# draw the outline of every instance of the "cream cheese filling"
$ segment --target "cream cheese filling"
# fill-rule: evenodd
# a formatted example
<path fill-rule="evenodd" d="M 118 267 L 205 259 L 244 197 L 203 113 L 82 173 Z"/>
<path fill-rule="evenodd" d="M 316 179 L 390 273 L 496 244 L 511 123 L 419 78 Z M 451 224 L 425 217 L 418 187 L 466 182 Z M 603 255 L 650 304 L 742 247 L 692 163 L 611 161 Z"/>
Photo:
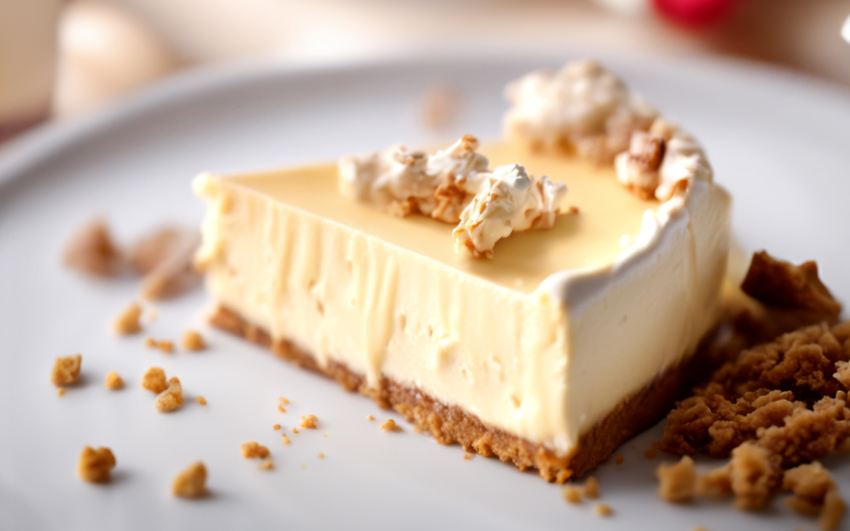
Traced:
<path fill-rule="evenodd" d="M 663 204 L 639 199 L 618 185 L 613 170 L 563 156 L 533 154 L 514 144 L 494 144 L 481 150 L 496 165 L 521 161 L 531 173 L 567 183 L 569 191 L 564 203 L 578 207 L 578 216 L 559 216 L 551 230 L 519 233 L 498 243 L 494 260 L 457 259 L 452 243 L 451 226 L 422 216 L 395 218 L 344 198 L 336 191 L 336 164 L 322 164 L 261 174 L 227 177 L 205 174 L 195 180 L 195 191 L 209 202 L 199 260 L 206 267 L 208 288 L 216 300 L 278 339 L 287 339 L 315 356 L 321 366 L 332 359 L 365 376 L 371 386 L 382 376 L 418 388 L 445 403 L 462 407 L 489 425 L 565 453 L 613 407 L 692 353 L 701 337 L 714 325 L 728 247 L 729 196 L 720 188 L 707 182 L 694 182 L 688 195 Z M 619 243 L 624 235 L 637 236 L 626 250 Z"/>

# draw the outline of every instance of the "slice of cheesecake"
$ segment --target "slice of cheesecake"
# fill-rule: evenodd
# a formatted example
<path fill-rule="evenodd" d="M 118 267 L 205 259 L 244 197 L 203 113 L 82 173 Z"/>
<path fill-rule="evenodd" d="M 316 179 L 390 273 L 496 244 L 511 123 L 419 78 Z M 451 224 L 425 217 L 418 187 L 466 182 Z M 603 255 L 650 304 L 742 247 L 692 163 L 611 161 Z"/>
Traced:
<path fill-rule="evenodd" d="M 336 162 L 237 176 L 199 175 L 194 190 L 209 203 L 197 262 L 206 272 L 208 289 L 219 307 L 212 323 L 271 348 L 276 354 L 326 374 L 400 412 L 442 443 L 456 442 L 485 456 L 494 455 L 521 468 L 536 467 L 544 479 L 561 482 L 594 467 L 629 437 L 666 413 L 693 363 L 698 344 L 716 325 L 729 241 L 729 196 L 713 182 L 701 150 L 688 151 L 692 139 L 658 118 L 635 124 L 618 163 L 581 155 L 591 135 L 610 136 L 605 125 L 564 135 L 548 147 L 518 138 L 486 145 L 475 155 L 483 158 L 478 187 L 459 197 L 452 223 L 435 215 L 428 189 L 414 197 L 390 197 L 390 205 L 409 205 L 402 212 L 344 192 Z M 508 203 L 488 211 L 483 204 L 508 189 L 525 191 L 544 174 L 563 200 L 546 211 L 552 221 L 544 227 L 503 215 Z M 481 222 L 513 223 L 489 249 L 468 253 L 477 225 L 468 221 L 478 214 Z M 455 167 L 443 175 L 423 164 L 424 177 L 468 184 L 477 174 L 464 175 Z M 457 245 L 456 217 L 472 237 Z M 565 155 L 570 145 L 585 142 L 578 155 Z M 406 170 L 389 162 L 387 176 Z M 513 164 L 513 173 L 498 170 Z"/>

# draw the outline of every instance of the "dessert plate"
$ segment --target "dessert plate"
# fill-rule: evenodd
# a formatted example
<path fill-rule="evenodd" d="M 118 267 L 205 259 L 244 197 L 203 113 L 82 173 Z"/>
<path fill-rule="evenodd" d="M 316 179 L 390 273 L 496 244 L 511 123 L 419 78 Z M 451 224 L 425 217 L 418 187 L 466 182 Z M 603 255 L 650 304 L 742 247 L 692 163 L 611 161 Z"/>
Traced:
<path fill-rule="evenodd" d="M 411 59 L 306 68 L 262 62 L 188 73 L 134 95 L 82 120 L 45 126 L 0 149 L 0 529 L 205 529 L 258 527 L 408 529 L 458 528 L 621 529 L 735 529 L 815 528 L 815 522 L 795 515 L 777 499 L 768 510 L 753 514 L 732 510 L 729 500 L 676 506 L 657 499 L 654 468 L 669 455 L 650 460 L 643 454 L 660 435 L 661 424 L 622 447 L 623 464 L 604 464 L 594 471 L 613 516 L 595 516 L 592 502 L 572 506 L 561 499 L 561 488 L 493 459 L 466 459 L 460 446 L 444 447 L 415 432 L 396 414 L 378 409 L 369 399 L 342 391 L 337 384 L 273 358 L 267 351 L 204 325 L 208 301 L 201 289 L 179 299 L 153 305 L 158 314 L 141 335 L 118 338 L 108 330 L 112 318 L 138 295 L 136 279 L 91 280 L 61 267 L 61 247 L 76 227 L 96 214 L 105 216 L 123 243 L 167 221 L 198 224 L 204 208 L 190 191 L 190 178 L 202 171 L 231 172 L 334 158 L 395 143 L 432 144 L 471 132 L 483 140 L 499 138 L 504 83 L 534 68 L 558 66 L 576 55 L 501 58 Z M 733 228 L 740 247 L 747 252 L 762 248 L 791 261 L 818 259 L 824 280 L 841 300 L 850 302 L 850 276 L 846 276 L 850 149 L 850 92 L 788 73 L 746 63 L 648 60 L 602 56 L 602 60 L 669 117 L 683 122 L 707 148 L 717 178 L 734 196 Z M 153 396 L 138 385 L 143 371 L 156 364 L 182 380 L 187 403 L 173 414 L 160 414 L 153 408 Z M 457 119 L 439 130 L 425 127 L 420 110 L 423 92 L 434 83 L 449 83 L 462 97 Z M 111 447 L 118 462 L 110 485 L 90 485 L 76 478 L 76 460 L 83 445 Z M 197 502 L 170 496 L 172 476 L 198 458 L 208 465 L 210 496 Z M 201 330 L 210 346 L 205 352 L 167 355 L 144 347 L 144 337 L 177 340 L 187 327 Z M 59 398 L 48 378 L 55 357 L 80 352 L 83 357 L 81 381 Z M 259 461 L 242 459 L 239 445 L 253 439 L 271 449 L 275 469 L 258 470 Z M 836 455 L 827 460 L 845 496 L 850 496 L 850 459 Z M 127 383 L 122 391 L 108 391 L 102 382 L 108 371 L 116 371 Z M 318 430 L 291 431 L 304 413 L 318 416 Z M 404 431 L 381 432 L 378 423 L 393 417 Z M 273 425 L 280 424 L 292 442 L 285 447 Z M 276 408 L 280 395 L 291 400 L 286 414 Z M 699 458 L 697 466 L 707 469 L 717 463 Z"/>

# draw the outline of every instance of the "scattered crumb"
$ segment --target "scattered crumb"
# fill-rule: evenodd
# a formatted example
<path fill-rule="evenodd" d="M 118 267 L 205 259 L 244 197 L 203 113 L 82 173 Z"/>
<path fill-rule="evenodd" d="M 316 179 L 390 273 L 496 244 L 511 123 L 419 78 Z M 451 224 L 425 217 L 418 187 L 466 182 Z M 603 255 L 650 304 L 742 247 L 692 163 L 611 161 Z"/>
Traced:
<path fill-rule="evenodd" d="M 109 448 L 101 447 L 96 450 L 89 446 L 85 446 L 79 457 L 77 470 L 79 477 L 88 482 L 97 483 L 109 482 L 110 476 L 110 472 L 116 466 L 116 461 L 113 454 Z"/>
<path fill-rule="evenodd" d="M 613 512 L 611 508 L 607 504 L 601 503 L 597 503 L 594 507 L 594 511 L 597 515 L 602 516 L 610 516 Z"/>
<path fill-rule="evenodd" d="M 180 227 L 167 227 L 141 238 L 130 250 L 130 262 L 137 273 L 144 275 L 141 286 L 141 294 L 147 299 L 164 299 L 178 296 L 199 283 L 201 277 L 193 266 L 193 255 L 199 243 L 199 235 L 197 229 Z"/>
<path fill-rule="evenodd" d="M 264 461 L 257 467 L 261 470 L 271 470 L 273 467 L 273 460 L 269 459 Z"/>
<path fill-rule="evenodd" d="M 388 419 L 380 424 L 380 430 L 393 432 L 402 430 L 397 425 L 393 419 Z"/>
<path fill-rule="evenodd" d="M 663 499 L 670 502 L 679 503 L 690 501 L 693 497 L 696 487 L 696 477 L 693 460 L 688 456 L 684 456 L 677 464 L 661 463 L 656 470 L 656 475 L 659 480 L 658 496 Z"/>
<path fill-rule="evenodd" d="M 206 486 L 207 472 L 203 463 L 198 461 L 187 468 L 178 474 L 173 481 L 172 486 L 172 495 L 187 498 L 200 498 L 206 496 Z"/>
<path fill-rule="evenodd" d="M 168 387 L 164 370 L 158 367 L 152 367 L 143 375 L 141 383 L 142 387 L 157 394 L 161 393 Z"/>
<path fill-rule="evenodd" d="M 562 495 L 564 499 L 570 503 L 577 504 L 581 502 L 581 489 L 574 486 L 565 486 L 562 490 Z"/>
<path fill-rule="evenodd" d="M 197 403 L 202 406 L 208 405 L 206 399 L 202 396 L 198 396 L 196 399 Z"/>
<path fill-rule="evenodd" d="M 818 520 L 819 528 L 825 531 L 831 531 L 837 529 L 843 516 L 846 511 L 846 505 L 838 493 L 837 489 L 833 489 L 826 493 L 824 501 L 824 505 Z"/>
<path fill-rule="evenodd" d="M 241 444 L 241 452 L 244 458 L 248 459 L 253 458 L 259 458 L 263 459 L 269 456 L 269 451 L 267 447 L 260 445 L 255 441 L 249 441 Z"/>
<path fill-rule="evenodd" d="M 794 491 L 794 495 L 784 499 L 785 504 L 800 514 L 812 516 L 819 516 L 819 525 L 822 530 L 829 531 L 837 528 L 845 511 L 845 505 L 830 474 L 825 470 L 819 462 L 815 462 L 790 469 L 785 472 L 781 489 Z"/>
<path fill-rule="evenodd" d="M 299 432 L 299 430 L 295 427 L 293 427 L 292 430 L 293 434 L 298 434 Z"/>
<path fill-rule="evenodd" d="M 117 390 L 123 388 L 124 384 L 123 380 L 116 372 L 112 371 L 107 374 L 104 382 L 104 386 L 108 389 L 113 390 Z"/>
<path fill-rule="evenodd" d="M 467 453 L 466 453 L 463 458 L 463 459 L 468 461 L 472 459 L 474 457 L 473 454 Z"/>
<path fill-rule="evenodd" d="M 280 424 L 277 424 L 273 425 L 273 430 L 275 430 L 276 431 L 281 429 L 281 425 Z"/>
<path fill-rule="evenodd" d="M 169 384 L 167 389 L 158 395 L 154 403 L 155 408 L 161 412 L 168 412 L 173 410 L 182 405 L 183 401 L 182 387 L 178 378 L 173 377 L 169 379 Z"/>
<path fill-rule="evenodd" d="M 139 322 L 142 312 L 141 306 L 137 303 L 131 303 L 113 322 L 113 330 L 120 335 L 128 335 L 135 334 L 141 331 L 142 328 Z"/>
<path fill-rule="evenodd" d="M 81 366 L 81 354 L 65 357 L 57 357 L 51 372 L 50 380 L 54 385 L 59 386 L 67 385 L 76 382 L 80 372 Z"/>
<path fill-rule="evenodd" d="M 284 397 L 279 397 L 279 399 L 278 400 L 281 405 L 287 405 L 290 403 L 288 399 Z"/>
<path fill-rule="evenodd" d="M 291 441 L 290 440 L 285 433 L 283 434 L 282 435 L 282 441 L 283 445 L 289 445 Z"/>
<path fill-rule="evenodd" d="M 624 460 L 624 459 L 623 455 L 618 453 L 615 457 L 615 464 L 622 464 Z"/>
<path fill-rule="evenodd" d="M 306 429 L 315 429 L 317 428 L 316 424 L 317 420 L 317 416 L 310 414 L 301 417 L 300 426 Z"/>
<path fill-rule="evenodd" d="M 583 495 L 587 498 L 594 499 L 599 497 L 599 486 L 598 482 L 594 476 L 589 476 L 585 482 L 582 489 Z"/>
<path fill-rule="evenodd" d="M 72 237 L 65 249 L 64 256 L 64 262 L 66 266 L 91 276 L 108 277 L 117 275 L 121 270 L 123 260 L 119 248 L 114 244 L 105 221 L 101 219 L 95 219 L 80 228 Z"/>
<path fill-rule="evenodd" d="M 370 416 L 367 416 L 367 421 L 374 421 L 374 417 L 372 415 L 368 415 Z"/>
<path fill-rule="evenodd" d="M 324 458 L 324 453 L 319 453 L 317 454 L 319 458 Z"/>
<path fill-rule="evenodd" d="M 284 406 L 289 404 L 289 400 L 283 397 L 279 397 L 278 400 L 278 410 L 282 413 L 287 413 L 287 411 L 284 407 Z"/>
<path fill-rule="evenodd" d="M 197 332 L 193 330 L 187 330 L 182 337 L 182 344 L 183 348 L 189 351 L 200 351 L 205 349 L 206 345 L 201 335 Z"/>
<path fill-rule="evenodd" d="M 57 395 L 61 397 L 62 395 L 63 397 L 65 393 L 65 389 L 64 388 L 60 388 L 58 389 L 57 390 Z"/>
<path fill-rule="evenodd" d="M 174 347 L 173 342 L 168 340 L 164 340 L 158 341 L 150 337 L 147 337 L 145 343 L 146 347 L 150 348 L 154 348 L 158 349 L 164 353 L 169 354 L 173 353 Z"/>

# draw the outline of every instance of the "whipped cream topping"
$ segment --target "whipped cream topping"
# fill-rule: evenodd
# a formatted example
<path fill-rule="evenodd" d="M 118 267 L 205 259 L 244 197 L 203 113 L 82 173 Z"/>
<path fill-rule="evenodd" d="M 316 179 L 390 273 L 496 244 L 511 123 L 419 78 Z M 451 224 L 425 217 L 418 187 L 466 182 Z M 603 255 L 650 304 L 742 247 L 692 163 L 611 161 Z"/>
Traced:
<path fill-rule="evenodd" d="M 512 105 L 504 119 L 504 129 L 508 138 L 524 142 L 537 149 L 558 149 L 575 150 L 580 156 L 609 164 L 616 154 L 627 149 L 632 131 L 647 129 L 658 114 L 656 110 L 629 90 L 621 79 L 614 73 L 605 69 L 596 61 L 579 61 L 568 64 L 559 70 L 543 70 L 530 73 L 506 86 L 505 95 Z"/>
<path fill-rule="evenodd" d="M 655 198 L 663 202 L 669 200 L 677 191 L 686 192 L 694 181 L 712 182 L 713 173 L 703 150 L 693 137 L 679 126 L 661 118 L 657 118 L 648 131 L 636 131 L 632 134 L 629 150 L 617 155 L 615 159 L 615 167 L 618 180 L 644 199 Z"/>
<path fill-rule="evenodd" d="M 343 195 L 357 201 L 367 203 L 397 216 L 405 216 L 417 212 L 447 223 L 459 223 L 453 234 L 458 252 L 467 249 L 473 256 L 492 258 L 495 242 L 517 231 L 551 228 L 561 200 L 567 192 L 563 183 L 553 183 L 547 176 L 538 177 L 529 176 L 521 164 L 505 165 L 490 171 L 488 158 L 476 152 L 478 141 L 471 135 L 465 135 L 453 145 L 432 155 L 419 151 L 411 151 L 403 145 L 396 145 L 381 153 L 344 157 L 338 164 L 339 189 Z"/>
<path fill-rule="evenodd" d="M 528 175 L 524 166 L 518 164 L 499 166 L 486 176 L 482 189 L 462 213 L 460 222 L 453 232 L 456 250 L 466 249 L 476 257 L 492 257 L 493 249 L 497 240 L 510 236 L 512 232 L 533 229 L 547 229 L 553 226 L 559 203 L 568 190 L 563 183 L 553 183 L 546 175 L 539 178 Z"/>

